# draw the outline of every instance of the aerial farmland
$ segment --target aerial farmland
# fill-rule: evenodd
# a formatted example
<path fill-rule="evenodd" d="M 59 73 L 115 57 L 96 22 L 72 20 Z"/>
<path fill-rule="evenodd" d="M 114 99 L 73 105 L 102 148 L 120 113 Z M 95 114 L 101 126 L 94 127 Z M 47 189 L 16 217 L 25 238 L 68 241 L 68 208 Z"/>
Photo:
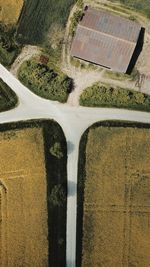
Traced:
<path fill-rule="evenodd" d="M 0 267 L 150 267 L 150 193 L 150 75 L 150 5 L 149 0 L 33 0 L 0 0 Z"/>
<path fill-rule="evenodd" d="M 81 146 L 86 151 L 82 151 L 80 157 L 78 184 L 78 217 L 77 240 L 81 242 L 83 246 L 77 244 L 77 266 L 87 267 L 94 266 L 114 267 L 123 265 L 130 266 L 140 266 L 145 267 L 149 266 L 150 259 L 149 254 L 150 245 L 149 240 L 150 236 L 149 229 L 149 216 L 150 212 L 149 205 L 149 194 L 150 186 L 149 177 L 150 169 L 149 164 L 150 142 L 150 131 L 149 126 L 123 124 L 107 122 L 109 123 L 97 124 L 89 129 L 82 139 Z M 83 208 L 80 206 L 83 199 Z"/>
<path fill-rule="evenodd" d="M 60 128 L 53 122 L 47 122 L 34 121 L 18 124 L 11 124 L 0 126 L 0 200 L 0 216 L 1 220 L 0 227 L 0 262 L 2 267 L 9 266 L 27 266 L 26 261 L 29 266 L 60 266 L 60 262 L 65 267 L 65 240 L 66 218 L 66 173 L 65 164 L 65 144 Z M 51 154 L 48 149 L 52 149 L 56 139 L 62 147 L 61 156 L 61 163 L 57 155 Z M 57 223 L 60 215 L 62 219 L 61 226 Z M 53 131 L 57 131 L 57 138 L 53 138 Z M 60 179 L 60 173 L 64 176 Z"/>

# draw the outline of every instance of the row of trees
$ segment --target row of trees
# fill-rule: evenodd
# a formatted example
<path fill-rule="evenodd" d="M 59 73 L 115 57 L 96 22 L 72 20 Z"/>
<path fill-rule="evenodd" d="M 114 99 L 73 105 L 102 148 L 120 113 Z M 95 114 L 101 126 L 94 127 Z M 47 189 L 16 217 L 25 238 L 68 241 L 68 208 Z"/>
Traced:
<path fill-rule="evenodd" d="M 114 88 L 110 86 L 106 86 L 98 83 L 86 89 L 85 89 L 81 95 L 80 100 L 80 104 L 84 106 L 99 107 L 113 107 L 124 108 L 140 110 L 150 111 L 150 96 L 142 93 L 127 89 L 118 88 Z"/>
<path fill-rule="evenodd" d="M 58 73 L 49 67 L 38 62 L 38 60 L 30 60 L 23 63 L 19 71 L 18 76 L 21 82 L 38 95 L 47 99 L 54 100 L 58 101 L 63 103 L 67 101 L 68 95 L 71 92 L 73 85 L 72 79 L 62 73 Z"/>

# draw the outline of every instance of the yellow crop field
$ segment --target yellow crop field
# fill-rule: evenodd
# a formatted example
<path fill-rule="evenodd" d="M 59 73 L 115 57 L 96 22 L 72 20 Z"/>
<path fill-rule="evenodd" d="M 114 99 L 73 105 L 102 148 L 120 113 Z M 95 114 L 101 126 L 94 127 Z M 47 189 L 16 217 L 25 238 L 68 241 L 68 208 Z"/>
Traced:
<path fill-rule="evenodd" d="M 82 267 L 120 267 L 124 266 L 129 267 L 150 267 L 150 187 L 150 129 L 146 128 L 119 127 L 105 126 L 95 126 L 95 128 L 91 128 L 88 133 L 86 151 L 86 160 L 85 167 L 86 175 L 84 193 L 83 220 L 82 258 Z"/>
<path fill-rule="evenodd" d="M 45 168 L 44 145 L 42 128 L 24 128 L 26 129 L 10 130 L 4 132 L 0 132 L 0 266 L 3 267 L 9 266 L 10 267 L 28 266 L 33 267 L 48 266 L 48 228 L 47 197 L 46 173 Z"/>
<path fill-rule="evenodd" d="M 0 22 L 2 22 L 8 24 L 15 24 L 17 21 L 19 17 L 23 4 L 23 0 L 0 0 Z"/>

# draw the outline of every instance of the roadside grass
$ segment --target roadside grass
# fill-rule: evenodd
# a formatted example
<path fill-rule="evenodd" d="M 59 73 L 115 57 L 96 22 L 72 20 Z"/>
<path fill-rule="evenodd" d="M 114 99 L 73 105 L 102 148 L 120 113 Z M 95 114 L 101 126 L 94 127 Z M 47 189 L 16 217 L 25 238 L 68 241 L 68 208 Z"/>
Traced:
<path fill-rule="evenodd" d="M 127 80 L 136 81 L 138 80 L 138 76 L 139 74 L 137 70 L 137 69 L 134 68 L 131 74 L 131 75 L 120 73 L 108 70 L 105 70 L 104 75 L 105 78 L 110 78 L 110 79 L 122 81 Z"/>
<path fill-rule="evenodd" d="M 71 91 L 73 87 L 73 83 L 72 79 L 60 71 L 58 72 L 54 69 L 53 68 L 53 64 L 52 66 L 41 63 L 37 58 L 33 58 L 33 59 L 27 61 L 22 64 L 18 72 L 18 77 L 20 81 L 32 91 L 36 94 L 44 98 L 51 100 L 58 101 L 64 104 L 67 100 L 68 96 Z"/>
<path fill-rule="evenodd" d="M 46 171 L 47 195 L 48 222 L 48 237 L 49 253 L 48 258 L 49 266 L 56 267 L 66 267 L 66 219 L 67 197 L 67 149 L 66 140 L 63 132 L 60 126 L 55 121 L 49 120 L 33 120 L 29 121 L 23 121 L 14 123 L 0 124 L 0 132 L 7 132 L 11 133 L 8 136 L 10 144 L 15 134 L 15 132 L 19 132 L 19 130 L 28 129 L 42 129 L 44 144 L 45 166 Z M 55 143 L 59 143 L 61 149 L 62 155 L 61 159 L 51 154 L 49 150 Z M 27 168 L 27 174 L 31 173 L 28 166 L 24 165 L 23 169 Z M 37 142 L 36 137 L 31 141 Z M 24 151 L 20 145 L 20 151 Z M 57 194 L 51 193 L 56 191 L 57 188 Z M 63 200 L 61 195 L 63 191 Z M 33 188 L 38 185 L 34 184 Z M 39 152 L 39 146 L 37 150 Z M 60 194 L 58 193 L 60 189 Z M 15 240 L 14 243 L 15 246 Z"/>
<path fill-rule="evenodd" d="M 125 251 L 121 248 L 124 248 L 124 235 L 123 231 L 124 227 L 124 209 L 126 209 L 126 205 L 131 205 L 134 210 L 139 205 L 144 208 L 148 202 L 149 184 L 148 176 L 143 175 L 150 172 L 149 163 L 147 159 L 150 152 L 150 125 L 135 122 L 105 121 L 107 122 L 96 123 L 85 132 L 81 138 L 80 147 L 78 171 L 77 227 L 77 267 L 102 265 L 107 260 L 107 265 L 114 266 L 119 266 L 123 263 L 121 260 Z M 130 234 L 134 232 L 134 235 L 130 235 L 131 244 L 131 250 L 129 250 L 131 266 L 136 260 L 135 256 L 136 254 L 140 264 L 147 266 L 149 262 L 149 257 L 147 257 L 148 247 L 142 250 L 142 257 L 138 257 L 141 253 L 141 245 L 148 241 L 148 227 L 137 227 L 139 220 L 136 211 L 132 216 L 132 224 L 130 224 Z M 139 214 L 140 218 L 140 225 L 145 219 L 145 215 Z M 145 237 L 138 242 L 138 237 L 143 235 L 143 233 L 146 233 Z M 131 194 L 130 201 L 128 197 L 129 190 Z M 118 207 L 125 207 L 118 212 Z"/>
<path fill-rule="evenodd" d="M 10 88 L 7 84 L 4 83 L 2 79 L 0 79 L 0 112 L 6 111 L 12 109 L 17 105 L 18 101 L 18 99 L 16 95 Z"/>
<path fill-rule="evenodd" d="M 131 90 L 127 88 L 127 89 L 122 88 L 118 87 L 112 87 L 111 85 L 99 83 L 97 83 L 92 86 L 85 89 L 82 93 L 80 97 L 79 103 L 83 106 L 94 107 L 123 108 L 127 109 L 143 111 L 150 111 L 150 96 L 143 93 Z"/>
<path fill-rule="evenodd" d="M 87 62 L 83 60 L 81 60 L 71 56 L 70 59 L 70 61 L 71 65 L 77 68 L 83 69 L 88 71 L 89 70 L 93 70 L 101 72 L 103 69 L 103 68 L 94 64 Z"/>

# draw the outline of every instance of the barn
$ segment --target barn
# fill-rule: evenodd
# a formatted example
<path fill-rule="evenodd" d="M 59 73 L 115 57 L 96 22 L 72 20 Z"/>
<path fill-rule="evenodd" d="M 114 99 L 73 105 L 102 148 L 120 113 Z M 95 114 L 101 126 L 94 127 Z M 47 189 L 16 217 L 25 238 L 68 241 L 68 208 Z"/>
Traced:
<path fill-rule="evenodd" d="M 107 11 L 100 10 L 96 10 L 90 7 L 86 7 L 83 15 L 77 27 L 76 33 L 72 43 L 71 50 L 71 55 L 77 58 L 81 59 L 100 65 L 117 72 L 126 73 L 138 43 L 139 38 L 141 31 L 141 26 L 137 23 L 128 19 L 114 15 Z"/>

